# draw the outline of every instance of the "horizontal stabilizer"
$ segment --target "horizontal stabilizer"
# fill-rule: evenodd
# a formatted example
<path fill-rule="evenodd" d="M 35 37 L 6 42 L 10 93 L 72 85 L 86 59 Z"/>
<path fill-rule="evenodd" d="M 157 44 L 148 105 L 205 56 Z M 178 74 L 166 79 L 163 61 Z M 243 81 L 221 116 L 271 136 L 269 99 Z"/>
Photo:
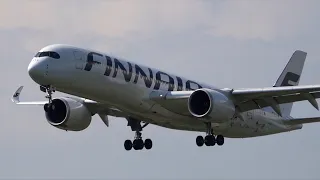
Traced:
<path fill-rule="evenodd" d="M 283 121 L 284 124 L 287 125 L 295 125 L 302 124 L 311 123 L 320 122 L 320 117 L 314 117 L 312 118 L 306 118 L 292 119 Z"/>

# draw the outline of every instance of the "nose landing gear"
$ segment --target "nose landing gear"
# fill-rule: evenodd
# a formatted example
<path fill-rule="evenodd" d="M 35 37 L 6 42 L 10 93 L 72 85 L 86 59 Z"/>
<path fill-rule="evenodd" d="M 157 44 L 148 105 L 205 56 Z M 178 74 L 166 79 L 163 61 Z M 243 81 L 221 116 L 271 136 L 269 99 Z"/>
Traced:
<path fill-rule="evenodd" d="M 48 99 L 48 103 L 45 104 L 44 107 L 45 112 L 50 112 L 48 111 L 54 110 L 55 107 L 54 106 L 52 103 L 52 95 L 55 91 L 55 89 L 50 85 L 46 86 L 40 86 L 40 90 L 43 92 L 47 93 L 48 94 L 44 97 Z"/>

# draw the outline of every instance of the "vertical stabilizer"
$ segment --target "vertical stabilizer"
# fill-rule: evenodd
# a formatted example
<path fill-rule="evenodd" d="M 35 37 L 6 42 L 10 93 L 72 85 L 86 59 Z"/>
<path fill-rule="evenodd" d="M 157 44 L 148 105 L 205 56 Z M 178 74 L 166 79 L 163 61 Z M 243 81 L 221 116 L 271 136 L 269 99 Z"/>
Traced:
<path fill-rule="evenodd" d="M 283 71 L 274 85 L 274 87 L 285 86 L 297 86 L 299 83 L 302 72 L 307 54 L 308 53 L 298 50 L 296 50 L 291 57 L 289 61 Z M 294 103 L 289 103 L 285 104 L 281 104 L 280 107 L 283 116 L 288 116 L 290 115 L 293 104 Z"/>

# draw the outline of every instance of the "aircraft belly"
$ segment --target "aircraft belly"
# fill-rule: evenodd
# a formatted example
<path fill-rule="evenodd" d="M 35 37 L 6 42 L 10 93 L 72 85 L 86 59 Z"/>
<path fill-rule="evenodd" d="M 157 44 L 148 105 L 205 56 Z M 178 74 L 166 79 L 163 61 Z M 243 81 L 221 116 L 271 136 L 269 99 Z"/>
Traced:
<path fill-rule="evenodd" d="M 258 110 L 254 111 L 242 113 L 244 117 L 244 121 L 239 118 L 235 118 L 231 120 L 229 126 L 230 126 L 224 135 L 227 137 L 232 138 L 243 138 L 252 137 L 263 136 L 273 134 L 275 134 L 287 131 L 288 130 L 284 128 L 275 123 L 274 120 L 270 120 L 270 117 L 267 117 L 263 115 L 263 111 Z"/>
<path fill-rule="evenodd" d="M 205 126 L 203 122 L 194 118 L 189 117 L 180 115 L 170 111 L 158 104 L 154 104 L 152 108 L 150 110 L 150 114 L 156 116 L 159 122 L 163 121 L 162 125 L 163 124 L 165 126 L 170 126 L 170 128 L 175 129 L 179 129 L 191 131 L 201 131 L 204 129 L 205 132 Z"/>

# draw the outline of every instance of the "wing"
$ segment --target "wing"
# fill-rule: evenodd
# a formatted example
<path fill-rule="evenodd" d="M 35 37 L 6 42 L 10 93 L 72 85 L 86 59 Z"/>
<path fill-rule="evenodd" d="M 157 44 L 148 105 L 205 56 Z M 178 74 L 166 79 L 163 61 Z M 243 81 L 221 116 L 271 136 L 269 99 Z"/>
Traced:
<path fill-rule="evenodd" d="M 129 115 L 114 107 L 111 107 L 105 104 L 94 101 L 88 99 L 80 98 L 74 98 L 77 99 L 81 99 L 81 100 L 87 107 L 92 114 L 98 114 L 106 126 L 109 126 L 109 121 L 108 116 L 121 117 L 126 117 Z M 23 86 L 20 86 L 13 95 L 12 98 L 11 98 L 14 103 L 20 105 L 43 105 L 49 102 L 47 101 L 20 101 L 20 96 L 23 89 Z"/>
<path fill-rule="evenodd" d="M 316 99 L 320 97 L 320 85 L 313 85 L 311 86 L 295 86 L 273 87 L 263 88 L 241 89 L 235 89 L 227 90 L 221 89 L 218 91 L 223 91 L 230 96 L 237 108 L 239 112 L 243 112 L 255 109 L 258 109 L 271 106 L 280 116 L 281 112 L 279 105 L 280 104 L 290 103 L 300 101 L 307 100 L 317 109 L 319 109 Z M 188 108 L 188 99 L 194 91 L 173 91 L 169 92 L 161 91 L 154 91 L 149 95 L 150 100 L 154 101 L 159 104 L 163 107 L 173 112 L 184 115 L 190 115 Z"/>
<path fill-rule="evenodd" d="M 12 97 L 11 100 L 15 103 L 19 105 L 43 105 L 47 103 L 49 102 L 47 101 L 33 101 L 25 102 L 21 102 L 19 98 L 20 98 L 21 91 L 23 90 L 23 86 L 20 86 L 16 91 Z"/>
<path fill-rule="evenodd" d="M 310 123 L 320 122 L 320 117 L 315 117 L 311 118 L 303 118 L 295 119 L 285 120 L 282 122 L 286 125 L 296 125 Z"/>
<path fill-rule="evenodd" d="M 315 108 L 319 110 L 319 107 L 316 99 L 320 97 L 320 85 L 314 85 L 310 86 L 295 86 L 273 87 L 266 88 L 244 89 L 236 89 L 231 91 L 231 95 L 235 104 L 240 112 L 242 112 L 254 109 L 258 109 L 270 106 L 276 112 L 281 116 L 281 111 L 279 107 L 279 103 L 280 104 L 290 103 L 299 101 L 308 100 Z"/>

